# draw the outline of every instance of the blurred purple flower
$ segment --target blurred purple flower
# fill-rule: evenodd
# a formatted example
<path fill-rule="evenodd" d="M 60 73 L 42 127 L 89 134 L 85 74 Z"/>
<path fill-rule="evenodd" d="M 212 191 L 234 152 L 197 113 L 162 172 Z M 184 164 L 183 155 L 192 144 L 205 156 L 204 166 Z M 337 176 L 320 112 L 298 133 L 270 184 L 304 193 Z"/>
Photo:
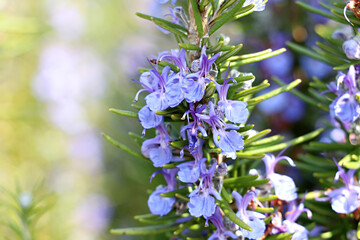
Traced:
<path fill-rule="evenodd" d="M 223 219 L 220 210 L 220 209 L 217 205 L 215 212 L 209 219 L 214 225 L 217 229 L 208 239 L 209 240 L 214 240 L 216 239 L 221 240 L 225 240 L 229 237 L 234 238 L 232 239 L 237 239 L 237 237 L 233 232 L 229 231 L 226 230 L 223 223 Z"/>
<path fill-rule="evenodd" d="M 80 133 L 82 134 L 77 134 L 70 137 L 68 145 L 68 151 L 69 155 L 72 160 L 71 164 L 74 164 L 76 168 L 87 172 L 92 175 L 102 172 L 102 150 L 101 139 L 98 133 L 97 129 L 88 129 L 90 130 Z"/>
<path fill-rule="evenodd" d="M 352 59 L 360 59 L 360 40 L 359 36 L 355 36 L 355 37 L 349 39 L 344 42 L 342 47 L 347 57 L 347 58 Z"/>
<path fill-rule="evenodd" d="M 309 57 L 305 56 L 301 56 L 300 58 L 300 62 L 308 77 L 309 78 L 316 77 L 320 79 L 322 79 L 333 73 L 333 71 L 332 67 L 324 63 Z"/>
<path fill-rule="evenodd" d="M 249 231 L 240 227 L 241 233 L 242 231 L 243 236 L 249 239 L 257 239 L 261 237 L 264 233 L 266 228 L 265 223 L 262 219 L 266 216 L 262 214 L 254 211 L 251 211 L 247 210 L 247 208 L 252 199 L 256 199 L 256 194 L 254 191 L 250 191 L 244 195 L 244 197 L 241 196 L 238 192 L 234 191 L 233 190 L 232 195 L 236 201 L 236 205 L 238 209 L 238 211 L 236 214 L 242 221 L 252 228 L 252 231 Z"/>
<path fill-rule="evenodd" d="M 106 229 L 111 217 L 111 213 L 110 204 L 109 200 L 103 195 L 97 193 L 93 193 L 85 197 L 84 198 L 75 209 L 74 213 L 73 220 L 79 224 L 79 227 L 84 228 L 83 232 L 89 234 L 87 239 L 95 239 L 97 235 L 100 238 L 100 234 Z"/>
<path fill-rule="evenodd" d="M 360 202 L 359 198 L 360 194 L 360 187 L 354 184 L 354 175 L 357 170 L 351 169 L 346 173 L 344 169 L 340 167 L 336 160 L 334 161 L 338 168 L 338 171 L 335 176 L 334 181 L 338 181 L 340 177 L 345 185 L 346 186 L 332 191 L 327 194 L 331 200 L 331 206 L 334 211 L 338 213 L 347 214 L 351 213 L 356 210 L 359 206 Z"/>
<path fill-rule="evenodd" d="M 65 102 L 71 100 L 82 102 L 101 97 L 105 91 L 104 74 L 104 67 L 97 55 L 88 49 L 83 47 L 72 47 L 63 43 L 53 43 L 45 46 L 40 57 L 39 68 L 34 80 L 33 89 L 37 97 L 43 101 L 50 101 L 58 103 Z"/>
<path fill-rule="evenodd" d="M 290 123 L 299 121 L 304 115 L 305 111 L 305 104 L 298 98 L 290 93 L 285 92 L 260 103 L 259 106 L 260 111 L 268 115 L 275 114 L 282 117 L 283 120 Z M 276 88 L 271 88 L 265 90 L 260 93 L 262 94 L 266 93 Z"/>
<path fill-rule="evenodd" d="M 281 54 L 264 60 L 261 63 L 262 68 L 266 71 L 267 74 L 271 76 L 275 76 L 281 78 L 286 78 L 291 74 L 293 70 L 294 60 L 293 54 L 290 52 L 285 52 Z"/>
<path fill-rule="evenodd" d="M 329 143 L 335 143 L 333 142 L 341 143 L 345 143 L 346 141 L 346 133 L 340 128 L 335 128 L 324 132 L 321 137 L 320 142 Z"/>
<path fill-rule="evenodd" d="M 337 117 L 344 123 L 351 123 L 358 119 L 360 115 L 360 104 L 355 98 L 356 94 L 360 93 L 356 85 L 356 72 L 353 64 L 349 69 L 347 75 L 341 72 L 339 74 L 337 78 L 337 84 L 338 88 L 337 89 L 338 97 L 334 100 L 330 106 L 330 114 Z M 339 87 L 342 87 L 347 90 L 345 92 Z"/>
<path fill-rule="evenodd" d="M 275 194 L 277 195 L 279 199 L 287 201 L 291 201 L 297 199 L 296 186 L 294 182 L 293 179 L 285 175 L 278 174 L 274 172 L 276 164 L 281 160 L 287 160 L 290 165 L 294 167 L 295 165 L 292 159 L 286 156 L 281 156 L 281 155 L 283 151 L 276 156 L 276 157 L 272 154 L 266 154 L 264 158 L 262 160 L 264 161 L 266 169 L 266 178 L 269 178 L 275 190 Z"/>
<path fill-rule="evenodd" d="M 47 11 L 50 16 L 50 24 L 56 32 L 58 37 L 67 40 L 72 40 L 80 38 L 85 31 L 86 27 L 86 23 L 85 18 L 83 14 L 80 10 L 78 6 L 70 1 L 51 1 L 47 7 Z"/>
<path fill-rule="evenodd" d="M 263 0 L 246 0 L 243 5 L 243 7 L 245 7 L 251 4 L 255 4 L 255 7 L 252 9 L 255 11 L 261 11 L 265 10 L 265 3 L 264 5 Z"/>
<path fill-rule="evenodd" d="M 291 205 L 294 209 L 286 215 L 286 220 L 282 221 L 286 232 L 295 234 L 292 236 L 292 240 L 307 240 L 308 238 L 309 231 L 304 227 L 296 223 L 295 222 L 302 213 L 306 211 L 308 218 L 312 218 L 312 214 L 310 210 L 305 208 L 303 203 L 304 199 L 303 199 L 301 203 L 296 207 L 293 201 L 292 203 L 291 201 Z"/>
<path fill-rule="evenodd" d="M 160 4 L 165 4 L 170 1 L 168 0 L 155 0 Z M 171 2 L 174 6 L 175 5 L 177 0 L 171 0 Z"/>

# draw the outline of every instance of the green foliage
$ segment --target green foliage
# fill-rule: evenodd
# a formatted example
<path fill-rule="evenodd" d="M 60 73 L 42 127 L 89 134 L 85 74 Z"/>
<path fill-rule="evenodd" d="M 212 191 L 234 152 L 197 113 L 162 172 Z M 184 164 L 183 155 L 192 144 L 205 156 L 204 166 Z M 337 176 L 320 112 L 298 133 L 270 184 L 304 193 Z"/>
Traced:
<path fill-rule="evenodd" d="M 43 182 L 38 183 L 40 184 L 35 185 L 31 191 L 23 191 L 19 185 L 17 185 L 15 193 L 5 188 L 0 188 L 0 212 L 2 212 L 2 216 L 0 218 L 0 235 L 4 239 L 34 240 L 37 239 L 37 231 L 38 229 L 37 224 L 42 216 L 47 213 L 47 212 L 53 204 L 54 200 L 51 194 L 43 194 Z"/>

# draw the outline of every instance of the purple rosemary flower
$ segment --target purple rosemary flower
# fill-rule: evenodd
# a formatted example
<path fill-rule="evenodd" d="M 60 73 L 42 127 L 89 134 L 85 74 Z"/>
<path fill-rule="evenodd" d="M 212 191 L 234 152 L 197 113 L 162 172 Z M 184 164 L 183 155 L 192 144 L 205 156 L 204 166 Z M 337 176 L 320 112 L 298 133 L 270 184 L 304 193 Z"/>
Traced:
<path fill-rule="evenodd" d="M 307 240 L 308 238 L 309 231 L 304 227 L 303 226 L 296 223 L 295 222 L 298 218 L 303 212 L 306 212 L 309 219 L 313 216 L 310 210 L 305 208 L 303 203 L 304 199 L 303 199 L 301 203 L 296 207 L 294 203 L 295 202 L 291 202 L 291 207 L 292 205 L 293 210 L 286 215 L 286 220 L 283 221 L 284 228 L 286 232 L 295 234 L 292 236 L 292 240 Z"/>
<path fill-rule="evenodd" d="M 209 101 L 209 111 L 208 115 L 202 114 L 196 114 L 199 118 L 207 123 L 211 126 L 213 133 L 213 138 L 215 145 L 221 149 L 223 154 L 227 157 L 234 159 L 236 158 L 236 152 L 243 149 L 244 145 L 243 136 L 233 129 L 238 129 L 239 127 L 235 125 L 231 124 L 226 124 L 222 116 L 223 115 L 221 111 L 215 111 L 213 103 Z M 225 131 L 229 129 L 231 131 Z"/>
<path fill-rule="evenodd" d="M 146 101 L 148 107 L 153 111 L 164 110 L 168 108 L 169 106 L 165 91 L 165 85 L 169 76 L 170 70 L 170 66 L 165 66 L 167 67 L 164 67 L 161 74 L 155 69 L 151 71 L 155 79 L 156 77 L 157 79 L 158 85 L 158 89 L 157 89 L 145 97 L 145 101 Z"/>
<path fill-rule="evenodd" d="M 150 159 L 155 167 L 161 167 L 165 164 L 169 163 L 172 159 L 172 153 L 168 143 L 170 140 L 170 138 L 167 132 L 164 124 L 163 123 L 156 127 L 156 128 L 159 133 L 159 135 L 154 138 L 148 139 L 143 142 L 141 149 L 142 154 L 146 157 Z"/>
<path fill-rule="evenodd" d="M 342 122 L 346 123 L 353 122 L 360 117 L 360 104 L 355 98 L 356 94 L 360 93 L 356 87 L 356 72 L 353 64 L 349 69 L 347 75 L 340 73 L 337 80 L 338 82 L 338 88 L 342 84 L 344 84 L 347 90 L 345 93 L 340 96 L 334 101 L 335 103 L 329 106 L 334 108 L 334 113 Z"/>
<path fill-rule="evenodd" d="M 162 216 L 167 214 L 171 211 L 172 207 L 175 202 L 175 197 L 164 197 L 160 194 L 165 193 L 176 190 L 176 175 L 178 170 L 176 169 L 163 169 L 161 170 L 155 171 L 152 175 L 150 181 L 158 174 L 163 174 L 164 178 L 168 185 L 168 186 L 164 187 L 160 185 L 157 188 L 149 197 L 148 201 L 148 205 L 151 212 L 153 214 Z"/>
<path fill-rule="evenodd" d="M 230 86 L 229 82 L 232 80 L 236 82 L 234 78 L 229 78 L 224 81 L 223 85 L 221 85 L 217 84 L 217 90 L 219 95 L 219 99 L 218 104 L 220 110 L 224 112 L 225 115 L 228 120 L 234 123 L 242 123 L 246 122 L 247 118 L 248 118 L 249 112 L 247 108 L 247 103 L 242 101 L 237 101 L 227 100 L 227 93 Z"/>
<path fill-rule="evenodd" d="M 254 191 L 250 191 L 244 195 L 244 197 L 241 196 L 238 192 L 234 191 L 233 190 L 232 195 L 235 199 L 238 210 L 239 211 L 235 214 L 249 226 L 254 230 L 250 231 L 249 231 L 240 227 L 240 229 L 244 236 L 245 237 L 249 239 L 257 239 L 261 237 L 264 233 L 266 228 L 265 223 L 262 219 L 266 216 L 262 214 L 254 211 L 251 211 L 247 210 L 247 208 L 252 199 L 256 198 L 256 194 Z"/>
<path fill-rule="evenodd" d="M 255 4 L 255 7 L 252 9 L 255 11 L 261 11 L 265 10 L 265 5 L 262 0 L 246 0 L 243 5 L 243 7 L 245 7 L 251 4 Z"/>
<path fill-rule="evenodd" d="M 218 201 L 222 199 L 220 195 L 214 188 L 212 185 L 212 180 L 217 164 L 215 163 L 211 166 L 209 170 L 206 170 L 206 165 L 203 159 L 200 164 L 201 177 L 199 186 L 189 194 L 190 200 L 187 205 L 188 205 L 189 211 L 192 216 L 197 217 L 203 216 L 206 219 L 210 217 L 214 214 L 216 206 L 215 201 L 215 197 Z"/>
<path fill-rule="evenodd" d="M 164 197 L 160 195 L 163 193 L 169 192 L 168 191 L 167 187 L 162 187 L 164 186 L 159 185 L 153 193 L 149 196 L 148 201 L 147 203 L 151 213 L 153 214 L 162 216 L 167 214 L 171 211 L 172 207 L 175 202 L 175 197 Z"/>
<path fill-rule="evenodd" d="M 331 200 L 331 206 L 334 211 L 338 213 L 344 214 L 348 214 L 353 212 L 359 207 L 360 203 L 359 199 L 360 195 L 360 187 L 354 184 L 354 175 L 356 170 L 351 169 L 346 173 L 344 169 L 334 160 L 334 161 L 338 168 L 338 171 L 335 176 L 334 181 L 338 181 L 340 177 L 345 185 L 346 186 L 332 191 L 327 195 Z"/>
<path fill-rule="evenodd" d="M 184 99 L 184 95 L 181 89 L 181 82 L 182 78 L 180 74 L 174 74 L 167 82 L 165 86 L 166 92 L 166 97 L 169 107 L 175 107 L 181 103 Z"/>
<path fill-rule="evenodd" d="M 186 51 L 185 49 L 181 49 L 180 51 L 177 49 L 172 49 L 170 52 L 166 51 L 159 54 L 158 61 L 166 61 L 179 67 L 181 76 L 184 77 L 189 73 L 189 68 L 188 70 L 187 65 L 185 57 Z"/>
<path fill-rule="evenodd" d="M 202 127 L 201 119 L 196 115 L 201 113 L 206 107 L 206 105 L 204 105 L 198 106 L 195 110 L 194 108 L 194 104 L 190 102 L 189 110 L 185 112 L 185 113 L 183 117 L 184 120 L 187 116 L 189 122 L 189 113 L 194 121 L 185 126 L 181 128 L 180 135 L 181 135 L 183 139 L 188 139 L 189 143 L 188 148 L 189 152 L 194 155 L 194 154 L 198 153 L 197 149 L 200 145 L 200 141 L 201 141 L 198 135 L 198 131 L 199 132 L 205 137 L 207 137 L 207 133 L 203 126 Z"/>
<path fill-rule="evenodd" d="M 138 100 L 139 94 L 145 91 L 151 93 L 159 89 L 159 80 L 154 74 L 152 70 L 150 70 L 150 71 L 142 73 L 139 81 L 135 80 L 132 81 L 139 83 L 145 88 L 143 89 L 141 89 L 136 93 L 135 100 L 133 101 L 137 102 Z"/>
<path fill-rule="evenodd" d="M 201 53 L 200 60 L 194 60 L 196 61 L 200 61 L 200 67 L 198 72 L 188 74 L 183 80 L 182 83 L 182 90 L 184 94 L 186 101 L 190 103 L 193 102 L 197 102 L 202 99 L 205 92 L 207 82 L 213 81 L 211 76 L 209 72 L 212 65 L 216 60 L 221 53 L 218 53 L 209 59 L 208 58 L 206 52 L 206 46 L 203 46 Z"/>
<path fill-rule="evenodd" d="M 209 240 L 214 240 L 216 239 L 221 240 L 225 240 L 229 237 L 234 238 L 232 239 L 237 239 L 237 237 L 233 232 L 226 230 L 223 223 L 223 219 L 220 210 L 220 209 L 217 205 L 215 212 L 209 219 L 214 225 L 217 229 L 208 239 Z"/>
<path fill-rule="evenodd" d="M 163 116 L 155 114 L 155 112 L 151 111 L 149 107 L 146 104 L 144 107 L 139 110 L 138 115 L 139 120 L 144 129 L 149 129 L 154 128 L 159 125 L 163 122 Z"/>
<path fill-rule="evenodd" d="M 172 76 L 168 81 L 166 85 L 166 89 L 169 93 L 168 97 L 169 105 L 173 107 L 177 105 L 185 98 L 187 102 L 191 103 L 200 101 L 203 97 L 208 82 L 213 81 L 209 72 L 212 65 L 218 57 L 219 53 L 208 59 L 206 52 L 206 45 L 202 49 L 200 59 L 194 61 L 193 65 L 197 62 L 199 67 L 193 67 L 197 71 L 190 72 L 187 66 L 185 56 L 186 51 L 182 48 L 179 52 L 173 51 L 169 52 L 165 52 L 159 55 L 158 61 L 159 60 L 167 61 L 179 67 L 180 71 L 178 74 Z"/>
<path fill-rule="evenodd" d="M 264 158 L 262 160 L 264 161 L 266 169 L 266 178 L 269 178 L 271 182 L 269 182 L 273 185 L 275 192 L 279 199 L 287 201 L 291 201 L 297 199 L 296 186 L 294 182 L 293 179 L 288 176 L 275 173 L 275 167 L 278 162 L 283 159 L 288 161 L 289 164 L 294 167 L 295 165 L 292 159 L 286 156 L 281 156 L 285 149 L 283 151 L 279 153 L 276 157 L 272 154 L 266 154 Z"/>
<path fill-rule="evenodd" d="M 140 77 L 140 81 L 132 80 L 142 85 L 145 88 L 138 91 L 135 97 L 135 101 L 138 101 L 139 94 L 145 91 L 150 93 L 145 97 L 146 105 L 143 109 L 140 110 L 139 115 L 140 121 L 145 129 L 152 128 L 158 125 L 160 120 L 163 118 L 155 116 L 155 111 L 168 109 L 168 106 L 173 107 L 179 104 L 182 100 L 179 101 L 175 93 L 169 89 L 166 92 L 166 83 L 170 80 L 176 79 L 176 74 L 173 73 L 168 66 L 164 67 L 161 74 L 153 66 L 153 70 L 143 73 Z M 148 109 L 152 110 L 150 113 Z"/>
<path fill-rule="evenodd" d="M 203 155 L 203 148 L 202 148 L 204 141 L 205 140 L 199 139 L 199 144 L 195 151 L 192 153 L 194 157 L 194 161 L 187 162 L 177 165 L 179 169 L 178 176 L 180 181 L 184 182 L 185 183 L 194 183 L 199 179 L 200 175 L 200 166 Z"/>
<path fill-rule="evenodd" d="M 194 183 L 199 179 L 200 175 L 200 166 L 199 162 L 193 161 L 188 162 L 182 163 L 176 166 L 179 168 L 179 174 L 178 172 L 179 179 L 181 182 L 188 183 Z"/>

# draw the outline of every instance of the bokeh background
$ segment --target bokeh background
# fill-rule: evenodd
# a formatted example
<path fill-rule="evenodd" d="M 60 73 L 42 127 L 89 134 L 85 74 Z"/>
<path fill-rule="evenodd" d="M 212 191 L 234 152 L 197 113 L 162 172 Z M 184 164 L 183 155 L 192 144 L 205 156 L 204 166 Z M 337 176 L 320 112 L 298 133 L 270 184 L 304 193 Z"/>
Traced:
<path fill-rule="evenodd" d="M 82 240 L 103 239 L 143 239 L 139 237 L 119 237 L 108 234 L 111 228 L 138 225 L 133 219 L 133 215 L 149 213 L 146 203 L 149 191 L 159 184 L 159 178 L 149 184 L 150 175 L 154 170 L 151 165 L 122 152 L 102 139 L 101 132 L 106 133 L 137 151 L 140 146 L 128 135 L 129 131 L 141 134 L 140 124 L 136 121 L 122 117 L 108 111 L 110 107 L 131 110 L 130 105 L 139 86 L 130 80 L 138 78 L 137 68 L 147 66 L 146 58 L 177 46 L 172 36 L 164 34 L 150 23 L 135 16 L 135 11 L 161 16 L 167 13 L 167 5 L 160 5 L 154 0 L 0 0 L 0 223 L 0 239 Z M 277 49 L 285 46 L 285 41 L 293 41 L 310 46 L 316 41 L 314 26 L 326 23 L 324 19 L 303 13 L 291 0 L 269 0 L 265 12 L 252 14 L 239 22 L 230 24 L 223 29 L 223 33 L 230 36 L 232 44 L 245 43 L 244 54 L 269 48 Z M 316 114 L 300 100 L 287 93 L 263 103 L 259 106 L 253 119 L 259 129 L 272 128 L 274 134 L 280 133 L 289 138 L 311 131 L 317 123 L 320 113 Z M 244 72 L 254 72 L 258 82 L 271 76 L 277 76 L 286 83 L 300 77 L 304 82 L 299 90 L 305 89 L 309 78 L 316 76 L 321 79 L 334 76 L 330 68 L 318 62 L 288 52 L 258 64 L 246 65 L 239 69 Z M 31 211 L 42 213 L 38 220 L 28 223 L 24 220 L 24 212 L 19 211 L 38 203 Z M 19 230 L 31 232 L 29 239 L 19 235 Z"/>

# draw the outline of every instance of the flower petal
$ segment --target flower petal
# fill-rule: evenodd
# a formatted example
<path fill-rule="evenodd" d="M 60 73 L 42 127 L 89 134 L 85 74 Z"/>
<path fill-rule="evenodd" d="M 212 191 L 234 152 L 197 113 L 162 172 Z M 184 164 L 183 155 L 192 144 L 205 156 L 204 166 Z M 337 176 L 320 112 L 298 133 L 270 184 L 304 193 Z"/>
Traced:
<path fill-rule="evenodd" d="M 329 197 L 331 197 L 331 206 L 334 211 L 338 213 L 347 214 L 351 213 L 357 209 L 360 203 L 359 198 L 358 200 L 359 195 L 357 191 L 353 191 L 349 190 L 344 187 L 333 191 L 329 194 Z"/>
<path fill-rule="evenodd" d="M 152 111 L 150 109 L 146 104 L 144 107 L 139 110 L 138 115 L 141 124 L 145 129 L 149 129 L 154 128 L 159 125 L 162 121 L 163 120 L 163 116 L 157 115 Z"/>
<path fill-rule="evenodd" d="M 185 183 L 194 183 L 199 179 L 200 175 L 200 169 L 198 165 L 193 161 L 189 162 L 188 162 L 177 165 L 178 168 L 180 169 L 178 173 L 179 180 Z"/>
<path fill-rule="evenodd" d="M 190 200 L 188 203 L 189 211 L 192 216 L 197 217 L 203 216 L 204 218 L 208 218 L 214 214 L 216 208 L 215 199 L 211 196 L 207 194 L 201 194 L 197 195 L 196 195 L 190 198 Z"/>
<path fill-rule="evenodd" d="M 275 194 L 277 195 L 279 199 L 286 201 L 291 201 L 297 199 L 296 186 L 293 180 L 293 179 L 288 176 L 274 173 L 269 176 L 269 177 L 273 185 L 275 190 Z"/>
<path fill-rule="evenodd" d="M 247 103 L 242 101 L 227 101 L 227 103 L 225 107 L 225 115 L 228 120 L 234 123 L 243 123 L 247 120 L 249 113 L 248 109 L 247 108 Z"/>
<path fill-rule="evenodd" d="M 175 202 L 175 198 L 173 197 L 163 197 L 159 194 L 167 192 L 167 187 L 166 187 L 155 190 L 155 191 L 149 196 L 148 203 L 149 208 L 152 214 L 158 215 L 162 216 L 167 214 L 171 211 L 172 207 Z"/>
<path fill-rule="evenodd" d="M 355 100 L 354 96 L 352 96 L 348 93 L 346 93 L 340 97 L 336 102 L 334 107 L 335 115 L 343 122 L 354 122 L 360 115 L 360 107 L 359 103 Z"/>
<path fill-rule="evenodd" d="M 184 99 L 184 95 L 181 89 L 181 87 L 180 80 L 178 75 L 176 75 L 176 76 L 167 81 L 165 88 L 166 88 L 166 97 L 168 104 L 170 107 L 174 107 L 180 104 Z"/>
<path fill-rule="evenodd" d="M 165 164 L 169 163 L 171 161 L 172 157 L 172 153 L 170 148 L 169 147 L 165 147 L 159 146 L 160 147 L 150 149 L 149 153 L 149 157 L 155 167 L 161 167 Z"/>
<path fill-rule="evenodd" d="M 188 78 L 187 78 L 183 80 L 181 88 L 184 94 L 186 101 L 190 103 L 192 102 L 196 102 L 200 101 L 203 97 L 206 89 L 205 80 L 202 78 L 197 79 L 196 81 L 192 79 Z"/>
<path fill-rule="evenodd" d="M 264 233 L 266 228 L 265 223 L 265 222 L 257 218 L 250 219 L 248 218 L 242 218 L 243 221 L 254 230 L 250 231 L 249 231 L 240 227 L 241 231 L 243 234 L 243 236 L 249 239 L 256 239 L 261 238 Z"/>
<path fill-rule="evenodd" d="M 156 111 L 163 110 L 167 109 L 169 105 L 168 104 L 165 93 L 161 91 L 156 91 L 146 96 L 145 99 L 146 102 L 148 107 L 153 111 L 155 112 Z"/>

